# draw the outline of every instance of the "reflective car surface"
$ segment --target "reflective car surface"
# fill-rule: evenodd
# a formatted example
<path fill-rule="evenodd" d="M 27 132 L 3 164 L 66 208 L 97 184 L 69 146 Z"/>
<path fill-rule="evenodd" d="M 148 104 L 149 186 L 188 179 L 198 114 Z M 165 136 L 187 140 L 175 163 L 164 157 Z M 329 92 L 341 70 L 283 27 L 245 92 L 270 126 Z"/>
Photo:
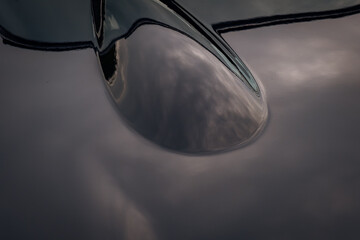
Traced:
<path fill-rule="evenodd" d="M 297 2 L 288 0 L 256 1 L 154 1 L 56 1 L 52 3 L 4 0 L 0 5 L 0 22 L 3 41 L 0 45 L 0 105 L 2 112 L 0 123 L 0 203 L 0 239 L 266 239 L 359 239 L 360 207 L 360 126 L 360 44 L 360 9 L 358 1 L 307 1 Z"/>

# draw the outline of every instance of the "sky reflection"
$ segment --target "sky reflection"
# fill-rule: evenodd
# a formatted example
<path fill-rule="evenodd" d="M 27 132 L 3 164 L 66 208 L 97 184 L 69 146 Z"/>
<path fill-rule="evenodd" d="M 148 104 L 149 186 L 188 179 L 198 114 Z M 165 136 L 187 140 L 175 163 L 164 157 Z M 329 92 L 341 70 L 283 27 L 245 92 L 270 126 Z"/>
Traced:
<path fill-rule="evenodd" d="M 359 239 L 360 207 L 360 160 L 359 137 L 360 110 L 358 102 L 360 94 L 359 42 L 360 36 L 358 25 L 360 15 L 350 17 L 262 28 L 228 34 L 224 36 L 263 82 L 271 112 L 270 122 L 258 140 L 239 150 L 211 156 L 184 156 L 157 148 L 128 129 L 119 118 L 117 109 L 103 87 L 101 72 L 93 52 L 86 50 L 57 53 L 32 51 L 0 45 L 1 52 L 7 58 L 0 58 L 0 69 L 3 79 L 0 83 L 0 106 L 3 112 L 0 122 L 0 207 L 1 239 L 115 239 L 119 238 L 192 239 Z M 291 77 L 294 66 L 300 66 L 295 79 Z"/>

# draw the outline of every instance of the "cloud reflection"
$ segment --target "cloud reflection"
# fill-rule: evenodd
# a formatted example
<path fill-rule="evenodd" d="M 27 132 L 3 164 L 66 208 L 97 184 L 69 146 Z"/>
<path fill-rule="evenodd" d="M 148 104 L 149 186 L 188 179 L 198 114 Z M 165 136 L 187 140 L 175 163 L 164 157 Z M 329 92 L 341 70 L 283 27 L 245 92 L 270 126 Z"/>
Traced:
<path fill-rule="evenodd" d="M 152 141 L 162 146 L 173 150 L 190 153 L 203 153 L 228 149 L 248 140 L 262 127 L 267 115 L 266 105 L 263 98 L 257 95 L 212 54 L 206 49 L 190 38 L 176 31 L 156 25 L 143 25 L 127 39 L 118 41 L 113 49 L 115 57 L 116 70 L 109 86 L 122 115 L 136 131 Z"/>
<path fill-rule="evenodd" d="M 323 24 L 324 28 L 319 28 L 315 34 L 313 30 L 308 28 L 309 24 L 303 23 L 293 25 L 298 33 L 297 35 L 289 35 L 289 28 L 273 27 L 266 27 L 258 31 L 245 31 L 247 35 L 251 37 L 251 40 L 237 37 L 235 47 L 243 45 L 248 45 L 252 42 L 257 42 L 258 46 L 257 48 L 241 50 L 242 55 L 252 55 L 260 56 L 252 61 L 261 66 L 261 72 L 266 74 L 265 78 L 270 78 L 294 86 L 303 86 L 317 84 L 326 84 L 343 76 L 345 76 L 352 71 L 352 63 L 360 61 L 356 51 L 360 48 L 355 44 L 353 40 L 359 34 L 359 30 L 350 25 L 344 25 L 342 19 L 338 21 L 328 20 L 332 24 L 326 25 L 327 21 L 319 21 L 319 25 Z M 343 28 L 348 34 L 348 38 L 335 32 L 339 28 Z M 226 39 L 231 42 L 235 42 L 232 38 L 238 35 L 235 33 L 230 33 L 226 35 Z M 264 35 L 269 35 L 264 42 L 260 38 Z M 352 16 L 344 19 L 356 19 L 358 16 Z M 272 64 L 267 63 L 272 62 Z"/>

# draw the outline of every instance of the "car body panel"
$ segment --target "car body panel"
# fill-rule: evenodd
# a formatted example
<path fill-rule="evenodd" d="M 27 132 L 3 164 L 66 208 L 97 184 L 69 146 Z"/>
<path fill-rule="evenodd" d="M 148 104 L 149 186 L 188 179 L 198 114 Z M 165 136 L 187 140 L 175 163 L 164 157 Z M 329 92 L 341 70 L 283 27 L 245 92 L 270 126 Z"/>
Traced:
<path fill-rule="evenodd" d="M 2 239 L 262 239 L 359 239 L 360 205 L 360 139 L 360 108 L 358 103 L 360 94 L 360 31 L 357 25 L 360 21 L 360 14 L 340 18 L 270 26 L 228 33 L 221 35 L 243 60 L 263 87 L 270 114 L 266 127 L 258 137 L 239 149 L 210 155 L 186 155 L 166 150 L 147 140 L 127 126 L 107 89 L 95 51 L 91 49 L 57 52 L 23 49 L 1 43 L 0 73 L 2 77 L 0 88 L 0 107 L 3 113 L 0 122 L 1 135 L 0 166 L 0 218 Z M 137 31 L 147 27 L 141 25 Z"/>

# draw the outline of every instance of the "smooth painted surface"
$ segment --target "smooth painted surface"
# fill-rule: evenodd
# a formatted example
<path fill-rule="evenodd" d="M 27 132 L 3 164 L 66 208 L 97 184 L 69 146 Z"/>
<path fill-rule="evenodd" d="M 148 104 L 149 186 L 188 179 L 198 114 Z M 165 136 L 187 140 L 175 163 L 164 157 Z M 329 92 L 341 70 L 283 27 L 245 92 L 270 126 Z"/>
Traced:
<path fill-rule="evenodd" d="M 359 134 L 360 111 L 359 107 L 360 83 L 359 14 L 341 19 L 282 25 L 234 33 L 224 36 L 264 85 L 271 115 L 266 131 L 253 143 L 241 149 L 223 154 L 203 157 L 190 157 L 167 152 L 144 140 L 127 128 L 120 118 L 105 88 L 94 52 L 90 50 L 56 53 L 32 51 L 1 45 L 0 69 L 2 78 L 0 82 L 0 108 L 3 113 L 0 119 L 0 204 L 1 239 L 245 239 L 359 239 L 360 207 L 360 163 Z"/>

